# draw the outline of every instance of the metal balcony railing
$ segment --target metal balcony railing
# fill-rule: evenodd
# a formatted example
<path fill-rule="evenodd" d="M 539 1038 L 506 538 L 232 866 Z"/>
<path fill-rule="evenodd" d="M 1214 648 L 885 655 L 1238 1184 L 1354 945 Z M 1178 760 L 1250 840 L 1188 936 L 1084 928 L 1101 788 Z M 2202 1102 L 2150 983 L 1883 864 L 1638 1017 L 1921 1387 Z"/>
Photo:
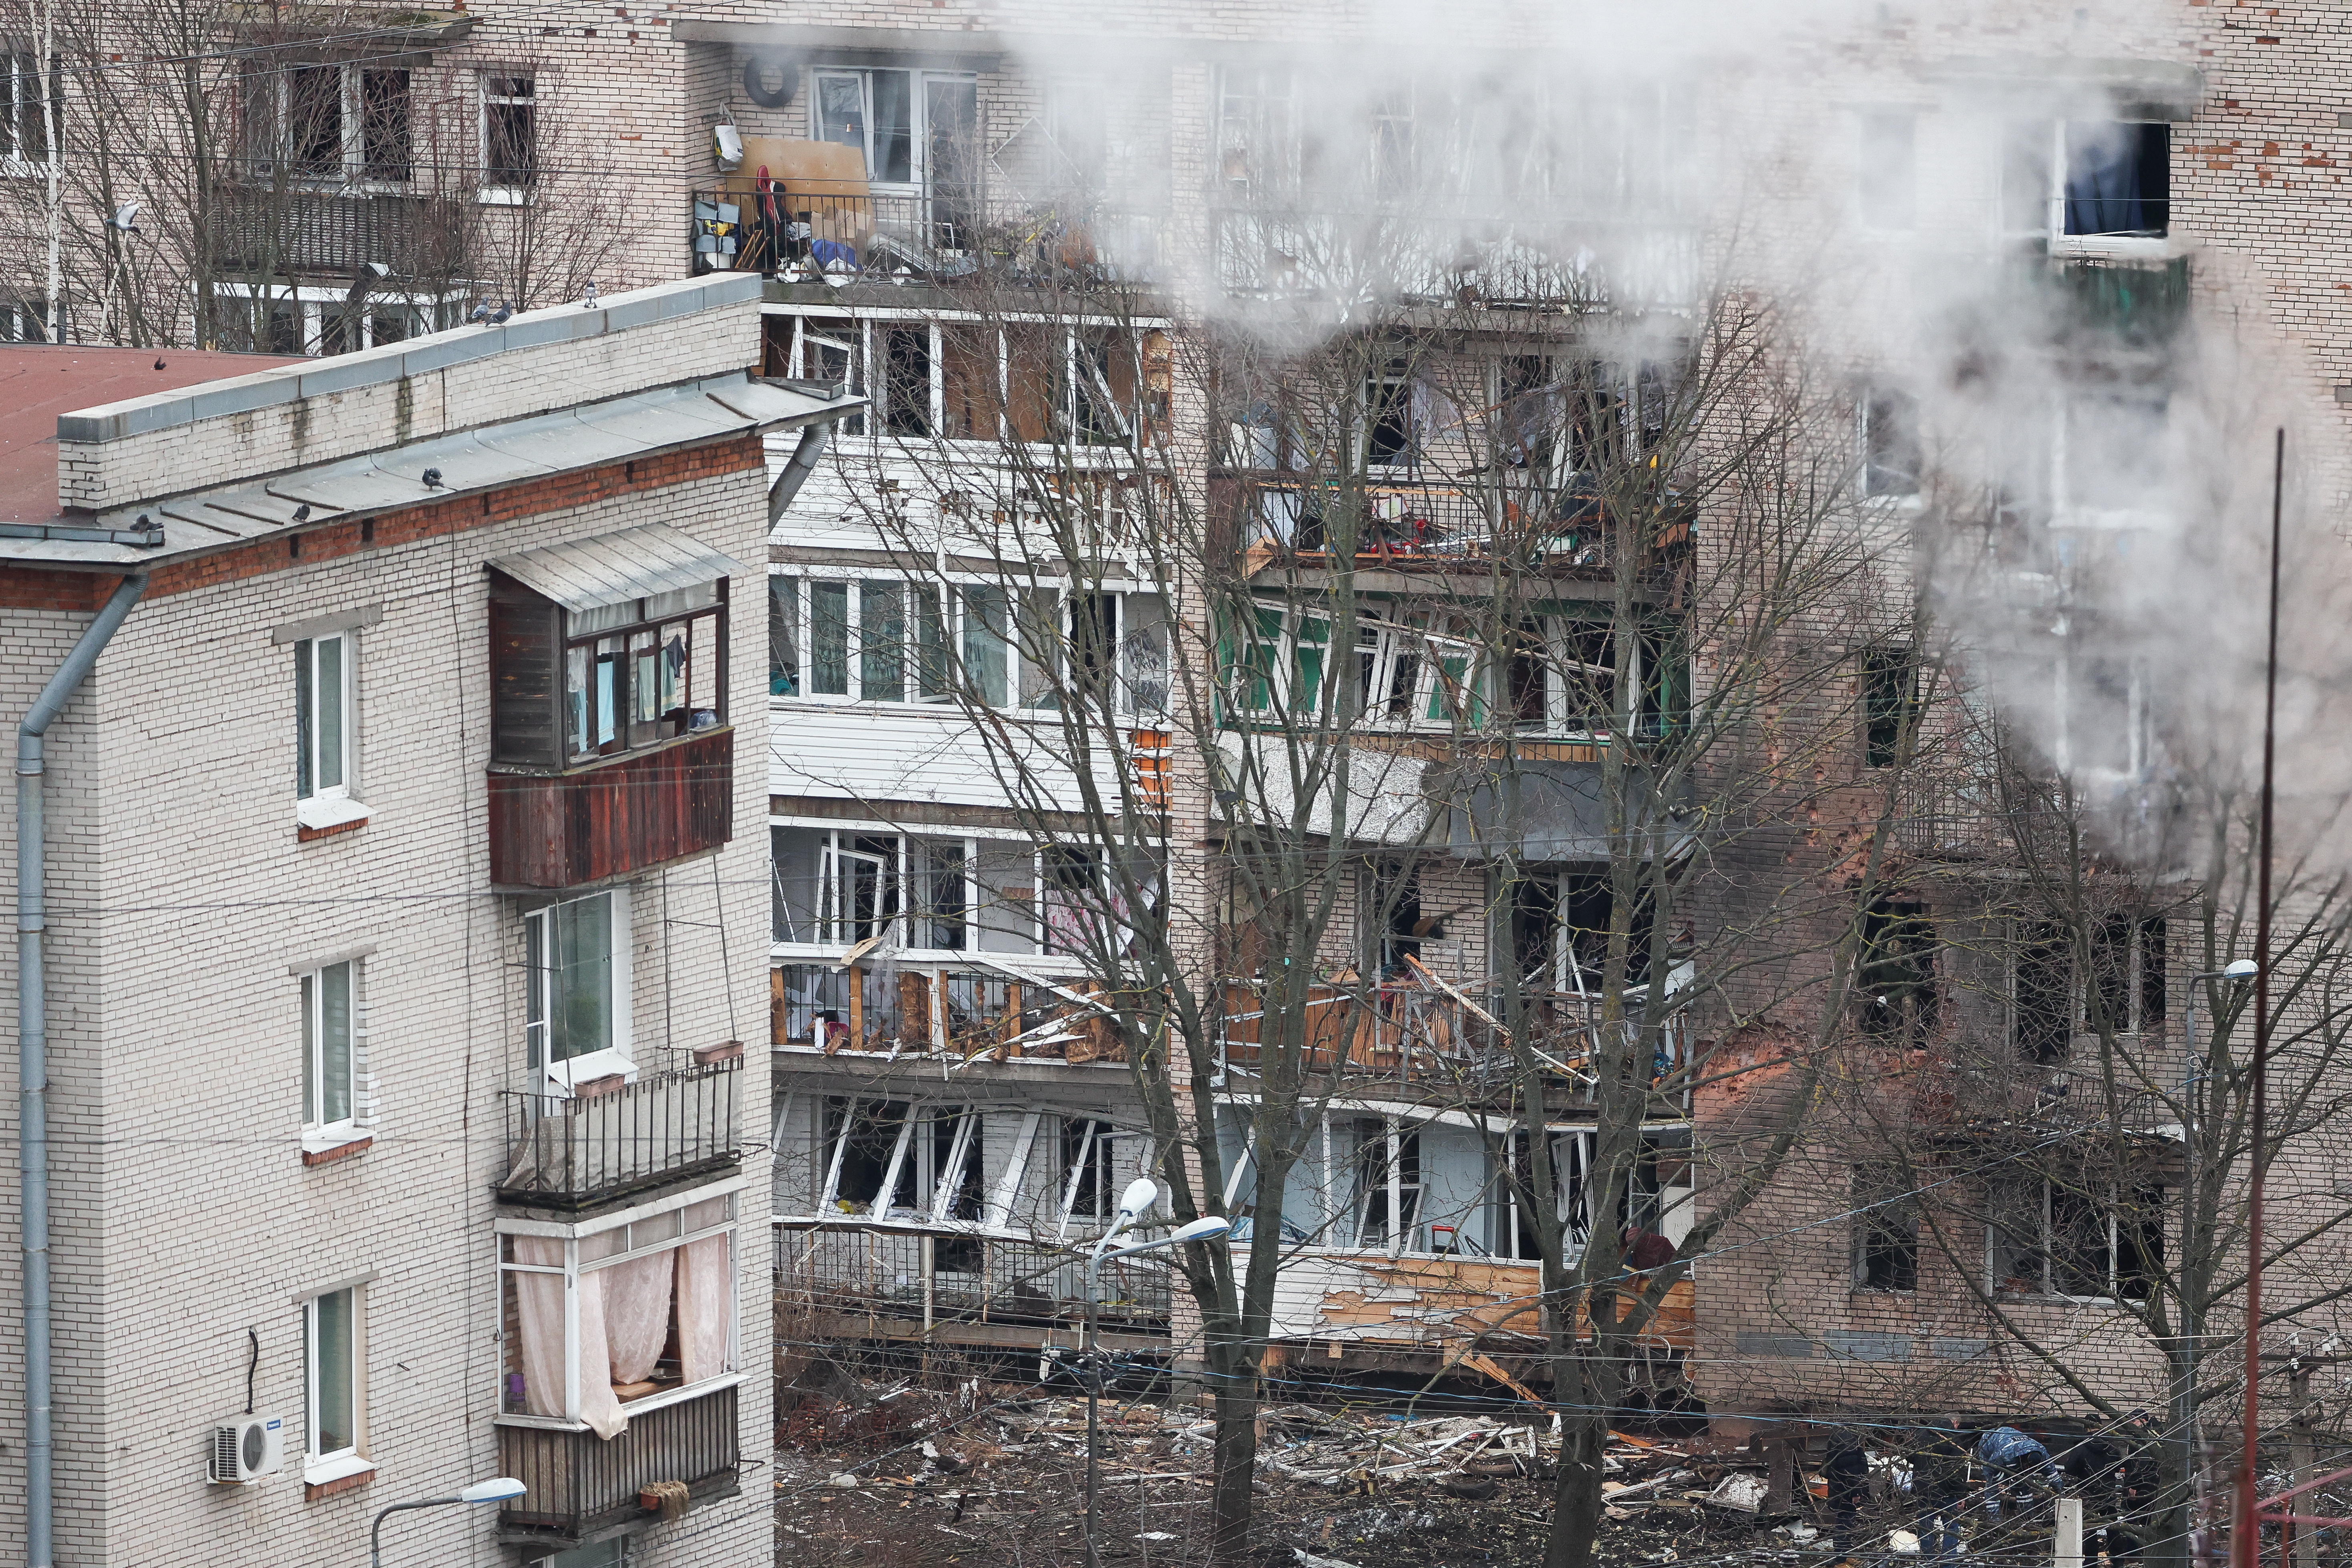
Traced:
<path fill-rule="evenodd" d="M 643 1076 L 614 1086 L 585 1085 L 573 1096 L 520 1091 L 506 1092 L 509 1163 L 498 1193 L 506 1201 L 559 1209 L 578 1210 L 703 1173 L 731 1168 L 740 1158 L 738 1106 L 742 1062 L 740 1058 Z"/>
<path fill-rule="evenodd" d="M 561 1547 L 592 1537 L 627 1521 L 650 1517 L 637 1496 L 641 1489 L 659 1480 L 685 1481 L 694 1500 L 730 1495 L 736 1489 L 740 1460 L 738 1427 L 738 1391 L 731 1385 L 691 1400 L 629 1415 L 627 1430 L 607 1441 L 593 1432 L 499 1426 L 499 1473 L 523 1481 L 526 1492 L 500 1508 L 500 1536 L 509 1542 L 544 1542 Z"/>
<path fill-rule="evenodd" d="M 928 1326 L 943 1321 L 1045 1325 L 1080 1323 L 1084 1315 L 1084 1260 L 1079 1251 L 963 1231 L 826 1226 L 782 1228 L 778 1233 L 779 1297 L 787 1303 L 822 1313 L 920 1321 Z M 1165 1329 L 1170 1318 L 1170 1270 L 1165 1259 L 1108 1260 L 1101 1266 L 1099 1321 L 1131 1330 Z"/>
<path fill-rule="evenodd" d="M 940 279 L 1010 272 L 1132 280 L 1150 274 L 1157 258 L 1161 225 L 1150 215 L 1107 212 L 1087 202 L 1037 202 L 1010 198 L 986 188 L 940 185 L 926 193 L 811 194 L 779 186 L 762 193 L 740 178 L 729 185 L 694 191 L 689 203 L 689 243 L 698 268 L 769 272 L 798 263 L 826 273 L 893 277 L 903 270 Z"/>
<path fill-rule="evenodd" d="M 213 268 L 224 273 L 255 272 L 321 277 L 348 282 L 368 262 L 389 268 L 391 282 L 445 279 L 462 269 L 456 265 L 467 250 L 476 217 L 455 201 L 409 194 L 353 189 L 274 188 L 269 185 L 232 183 L 214 190 L 205 240 Z"/>

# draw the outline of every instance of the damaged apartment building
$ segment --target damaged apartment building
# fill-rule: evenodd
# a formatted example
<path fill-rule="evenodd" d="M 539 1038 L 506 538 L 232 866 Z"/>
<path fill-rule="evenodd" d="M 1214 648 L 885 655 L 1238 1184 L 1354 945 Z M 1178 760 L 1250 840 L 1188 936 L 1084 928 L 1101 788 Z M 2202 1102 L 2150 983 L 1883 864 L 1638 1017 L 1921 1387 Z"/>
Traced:
<path fill-rule="evenodd" d="M 775 1201 L 780 1301 L 790 1337 L 971 1351 L 1069 1346 L 1082 1311 L 1082 1245 L 1109 1226 L 1122 1188 L 1181 1152 L 1155 1145 L 1118 1032 L 1108 1025 L 1102 926 L 1118 923 L 1122 865 L 1154 918 L 1188 933 L 1213 1020 L 1224 1205 L 1286 1259 L 1266 1366 L 1423 1375 L 1463 1364 L 1525 1388 L 1536 1347 L 1534 1234 L 1500 1169 L 1527 1154 L 1491 1065 L 1496 967 L 1515 963 L 1563 1035 L 1592 1015 L 1610 899 L 1592 782 L 1619 694 L 1610 633 L 1618 578 L 1601 499 L 1576 480 L 1601 444 L 1650 439 L 1643 367 L 1609 365 L 1573 317 L 1496 315 L 1492 331 L 1369 338 L 1343 352 L 1341 415 L 1302 384 L 1213 406 L 1184 289 L 1267 300 L 1286 289 L 1276 216 L 1295 203 L 1313 94 L 1294 63 L 1138 65 L 1132 97 L 964 41 L 873 32 L 828 54 L 825 30 L 743 24 L 707 31 L 759 59 L 790 55 L 783 105 L 741 125 L 744 171 L 823 170 L 764 197 L 740 177 L 696 200 L 704 264 L 765 269 L 769 372 L 856 392 L 865 409 L 788 459 L 770 552 Z M 1334 913 L 1313 941 L 1316 1104 L 1280 1214 L 1252 1214 L 1251 1106 L 1268 954 L 1252 950 L 1231 856 L 1235 801 L 1276 814 L 1292 807 L 1280 755 L 1301 723 L 1356 758 Z M 1626 1212 L 1595 1217 L 1582 1191 L 1592 1112 L 1566 1075 L 1550 1132 L 1573 1236 L 1601 1224 L 1678 1240 L 1690 1218 L 1687 1104 L 1660 1092 Z M 1150 1261 L 1117 1268 L 1101 1293 L 1107 1344 L 1186 1365 L 1189 1305 Z M 1498 529 L 1518 534 L 1523 515 L 1544 519 L 1519 656 L 1494 668 L 1475 649 Z M 1664 183 L 1640 143 L 1687 106 L 1656 90 L 1629 101 L 1584 199 L 1622 218 Z M 1495 753 L 1497 716 L 1540 799 L 1513 892 L 1494 871 L 1496 801 L 1454 778 Z M 1506 499 L 1454 479 L 1477 442 L 1444 411 L 1501 403 L 1527 427 Z M 1687 664 L 1662 622 L 1645 623 L 1625 684 L 1642 725 L 1681 700 Z M 1681 1283 L 1652 1333 L 1659 1384 L 1680 1387 L 1695 1287 Z M 1412 152 L 1412 115 L 1402 103 L 1362 134 L 1361 181 Z M 1689 260 L 1661 215 L 1643 260 L 1661 289 L 1688 285 Z M 1134 204 L 1153 184 L 1213 193 L 1196 221 Z M 1328 537 L 1344 469 L 1363 498 L 1353 552 Z M 1608 409 L 1560 431 L 1566 378 L 1600 387 Z M 1203 572 L 1240 574 L 1239 598 L 1215 611 L 1194 590 Z M 1663 602 L 1679 545 L 1669 542 L 1633 595 Z M 1318 715 L 1318 689 L 1345 673 L 1356 715 Z M 1331 647 L 1334 592 L 1354 604 L 1353 650 Z M 1214 721 L 1197 712 L 1203 656 L 1220 663 Z M 1179 246 L 1213 264 L 1178 281 L 1161 270 Z M 1529 298 L 1569 291 L 1559 268 L 1534 267 Z M 1449 136 L 1454 109 L 1423 103 L 1423 137 Z M 1202 629 L 1238 605 L 1247 625 L 1226 636 Z"/>
<path fill-rule="evenodd" d="M 683 35 L 762 75 L 760 113 L 737 117 L 743 164 L 693 198 L 698 265 L 762 270 L 770 372 L 847 386 L 867 400 L 781 510 L 770 539 L 775 1217 L 782 1308 L 814 1339 L 1005 1351 L 1075 1343 L 1082 1289 L 1076 1247 L 1108 1225 L 1119 1189 L 1161 1159 L 1106 1012 L 1102 887 L 1142 844 L 1221 1015 L 1213 1079 L 1225 1190 L 1241 1244 L 1284 1248 L 1266 1367 L 1346 1376 L 1467 1371 L 1528 1391 L 1539 1384 L 1532 1234 L 1510 1175 L 1528 1155 L 1491 1076 L 1503 976 L 1567 1040 L 1592 1020 L 1612 849 L 1593 784 L 1614 725 L 1664 726 L 1711 681 L 1674 633 L 1685 563 L 1711 524 L 1674 506 L 1634 558 L 1591 471 L 1674 449 L 1675 328 L 1703 294 L 1710 227 L 1679 150 L 1721 146 L 1728 125 L 1687 83 L 1619 89 L 1603 110 L 1528 94 L 1480 141 L 1453 86 L 1328 98 L 1269 39 L 1146 50 L 1115 95 L 1042 39 L 735 20 Z M 1773 221 L 1840 232 L 1865 265 L 1855 309 L 1922 310 L 1935 273 L 1894 263 L 1937 248 L 2042 368 L 2000 416 L 1987 559 L 2032 595 L 2162 510 L 2117 458 L 2163 433 L 2166 368 L 2210 255 L 2262 247 L 2242 216 L 2242 176 L 2207 154 L 2238 58 L 2072 60 L 2063 38 L 2014 58 L 1936 53 L 1898 28 L 1820 119 L 1814 186 Z M 1731 1233 L 1730 1253 L 1689 1262 L 1644 1337 L 1654 1392 L 1752 1422 L 1759 1412 L 1981 1405 L 2004 1312 L 2063 1338 L 2156 1265 L 2167 1220 L 2041 1186 L 1972 1193 L 1961 1231 L 1985 1239 L 1982 1290 L 1964 1289 L 1901 1218 L 1827 1220 L 1885 1179 L 1858 1148 L 1789 1173 Z M 1980 795 L 1906 795 L 1895 879 L 1945 883 L 1866 910 L 1856 1048 L 1990 1059 L 2031 1113 L 2096 1026 L 2171 1051 L 2183 994 L 2162 919 L 2124 912 L 2100 928 L 2089 961 L 2002 899 Z M 1268 962 L 1235 893 L 1240 818 L 1297 807 L 1271 755 L 1342 668 L 1353 688 L 1348 824 L 1314 819 L 1347 864 L 1314 963 L 1307 1066 L 1319 1086 L 1278 1215 L 1253 1208 L 1249 1113 Z M 1424 257 L 1367 268 L 1414 307 L 1354 341 L 1352 367 L 1247 395 L 1215 331 L 1328 285 L 1334 210 L 1371 211 L 1442 163 L 1458 212 L 1522 204 L 1518 226 L 1458 227 L 1486 258 L 1475 291 Z M 1703 1201 L 1713 1113 L 1736 1142 L 1743 1108 L 1683 1092 L 1686 1029 L 1662 1039 L 1630 1192 L 1600 1215 L 1582 1190 L 1594 1114 L 1570 1059 L 1548 1121 L 1571 1250 L 1604 1226 L 1653 1260 L 1682 1244 Z M 1899 530 L 1926 507 L 1937 447 L 1922 375 L 1862 335 L 1824 459 L 1853 514 Z M 1922 680 L 1891 582 L 1832 678 L 1817 802 L 1867 816 Z M 2050 658 L 2056 767 L 2112 796 L 2151 776 L 2156 701 L 2132 663 L 2046 645 L 2047 623 L 2019 644 Z M 1150 1262 L 1121 1270 L 1102 1292 L 1108 1343 L 1184 1365 L 1190 1306 Z M 1627 976 L 1631 1013 L 1693 981 L 1680 931 Z M 1067 737 L 1073 691 L 1105 742 L 1078 764 L 1059 740 L 1021 760 L 1020 734 Z M 1499 646 L 1491 613 L 1504 556 L 1536 563 Z M 1651 854 L 1715 854 L 1668 800 Z M 1762 984 L 1794 1027 L 1813 1028 L 1803 979 Z M 2082 1354 L 2147 1372 L 2126 1326 Z M 1605 286 L 1571 236 L 1605 234 L 1614 264 Z M 1739 911 L 1684 907 L 1705 948 Z M 1200 519 L 1197 557 L 1155 532 L 1169 517 Z M 1352 649 L 1334 647 L 1332 584 L 1351 595 Z M 1208 576 L 1244 584 L 1247 612 L 1206 604 Z M 1520 792 L 1480 785 L 1507 752 Z"/>

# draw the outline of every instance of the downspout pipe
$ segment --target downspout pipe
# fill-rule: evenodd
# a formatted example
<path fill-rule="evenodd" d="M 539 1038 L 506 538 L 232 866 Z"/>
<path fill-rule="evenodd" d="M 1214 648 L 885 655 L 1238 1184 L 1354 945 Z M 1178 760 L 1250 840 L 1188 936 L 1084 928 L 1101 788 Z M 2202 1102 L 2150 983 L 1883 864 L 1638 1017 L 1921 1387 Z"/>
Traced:
<path fill-rule="evenodd" d="M 43 940 L 46 927 L 44 786 L 46 733 L 148 585 L 144 574 L 125 576 L 43 689 L 19 725 L 16 769 L 16 827 L 20 1125 L 19 1149 L 26 1420 L 26 1556 L 27 1568 L 54 1568 L 51 1320 L 47 1164 L 46 999 Z"/>
<path fill-rule="evenodd" d="M 772 529 L 778 523 L 814 469 L 826 444 L 831 420 L 804 426 L 793 452 L 770 488 L 768 502 L 768 521 Z"/>

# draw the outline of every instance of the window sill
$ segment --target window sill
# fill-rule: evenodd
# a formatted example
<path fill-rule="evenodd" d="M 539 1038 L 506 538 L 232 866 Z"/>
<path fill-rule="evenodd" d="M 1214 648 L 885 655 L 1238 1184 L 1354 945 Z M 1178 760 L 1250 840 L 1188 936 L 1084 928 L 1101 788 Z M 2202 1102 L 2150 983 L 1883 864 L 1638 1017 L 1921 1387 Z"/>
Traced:
<path fill-rule="evenodd" d="M 362 1153 L 373 1146 L 373 1133 L 352 1132 L 345 1134 L 322 1136 L 305 1133 L 301 1150 L 301 1162 L 305 1167 L 316 1167 Z"/>
<path fill-rule="evenodd" d="M 364 803 L 345 797 L 313 797 L 297 802 L 298 841 L 306 842 L 340 833 L 352 831 L 365 825 L 372 816 L 372 808 Z"/>
<path fill-rule="evenodd" d="M 606 1078 L 618 1077 L 626 1081 L 635 1081 L 638 1071 L 637 1066 L 618 1049 L 607 1048 L 565 1059 L 551 1065 L 546 1076 L 564 1091 L 576 1092 L 580 1087 Z"/>
<path fill-rule="evenodd" d="M 329 1459 L 305 1462 L 303 1468 L 306 1501 L 316 1501 L 360 1489 L 372 1481 L 375 1468 L 372 1459 L 354 1455 Z"/>
<path fill-rule="evenodd" d="M 500 206 L 524 206 L 531 204 L 531 193 L 527 189 L 502 187 L 483 187 L 478 190 L 477 199 L 478 205 Z"/>

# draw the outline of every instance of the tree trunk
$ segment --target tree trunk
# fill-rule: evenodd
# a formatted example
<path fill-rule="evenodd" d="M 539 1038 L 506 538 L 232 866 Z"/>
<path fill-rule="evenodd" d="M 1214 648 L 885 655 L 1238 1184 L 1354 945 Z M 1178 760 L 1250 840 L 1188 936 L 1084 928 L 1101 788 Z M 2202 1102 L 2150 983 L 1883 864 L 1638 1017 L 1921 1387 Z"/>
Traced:
<path fill-rule="evenodd" d="M 1239 1565 L 1248 1562 L 1255 1451 L 1257 1395 L 1255 1376 L 1228 1370 L 1219 1378 L 1214 1395 L 1215 1436 L 1212 1561 L 1219 1565 Z"/>
<path fill-rule="evenodd" d="M 1591 1358 L 1571 1352 L 1565 1361 L 1578 1374 L 1565 1382 L 1575 1391 L 1570 1407 L 1562 1411 L 1562 1437 L 1555 1479 L 1553 1521 L 1545 1549 L 1544 1568 L 1585 1568 L 1593 1562 L 1598 1534 L 1604 1517 L 1601 1487 L 1604 1472 L 1603 1457 L 1609 1436 L 1612 1400 L 1603 1385 L 1613 1382 Z"/>

